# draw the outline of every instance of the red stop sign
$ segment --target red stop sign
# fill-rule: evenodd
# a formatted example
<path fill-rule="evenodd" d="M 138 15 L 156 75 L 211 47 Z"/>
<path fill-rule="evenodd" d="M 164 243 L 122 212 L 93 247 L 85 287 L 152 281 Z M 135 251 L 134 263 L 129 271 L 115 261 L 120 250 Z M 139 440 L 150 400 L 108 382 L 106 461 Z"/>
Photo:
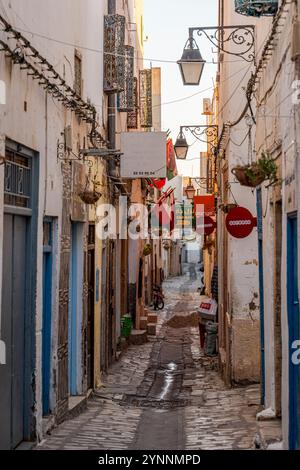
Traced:
<path fill-rule="evenodd" d="M 215 231 L 216 227 L 216 223 L 212 218 L 208 216 L 204 216 L 203 219 L 201 216 L 197 222 L 197 232 L 202 235 L 210 235 Z"/>
<path fill-rule="evenodd" d="M 226 219 L 226 227 L 229 233 L 234 237 L 240 239 L 248 237 L 252 232 L 253 228 L 257 226 L 257 219 L 253 217 L 251 213 L 248 209 L 242 207 L 238 207 L 231 210 L 228 215 Z"/>

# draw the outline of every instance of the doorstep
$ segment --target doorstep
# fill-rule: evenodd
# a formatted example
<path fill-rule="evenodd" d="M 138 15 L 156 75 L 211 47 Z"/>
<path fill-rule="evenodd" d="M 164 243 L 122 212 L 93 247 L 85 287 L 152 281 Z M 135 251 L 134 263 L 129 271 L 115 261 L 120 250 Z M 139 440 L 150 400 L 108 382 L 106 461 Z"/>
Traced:
<path fill-rule="evenodd" d="M 76 396 L 70 396 L 68 402 L 68 408 L 67 419 L 73 419 L 87 409 L 87 404 L 88 400 L 94 391 L 91 388 L 87 393 L 86 395 Z"/>
<path fill-rule="evenodd" d="M 18 451 L 20 450 L 23 451 L 33 450 L 36 446 L 37 445 L 35 441 L 33 442 L 23 441 L 14 449 Z"/>
<path fill-rule="evenodd" d="M 263 449 L 267 449 L 269 445 L 276 444 L 280 444 L 282 440 L 282 426 L 281 419 L 278 418 L 267 421 L 257 421 L 257 435 L 255 439 L 255 444 L 257 448 Z"/>

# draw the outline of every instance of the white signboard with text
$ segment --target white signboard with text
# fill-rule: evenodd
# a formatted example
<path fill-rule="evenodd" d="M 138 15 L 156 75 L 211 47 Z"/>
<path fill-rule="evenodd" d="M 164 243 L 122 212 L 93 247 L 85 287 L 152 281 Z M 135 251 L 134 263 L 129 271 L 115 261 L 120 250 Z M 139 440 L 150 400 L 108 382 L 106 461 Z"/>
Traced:
<path fill-rule="evenodd" d="M 166 178 L 166 150 L 167 134 L 164 132 L 130 132 L 121 134 L 121 151 L 123 155 L 121 155 L 121 177 L 126 178 Z"/>

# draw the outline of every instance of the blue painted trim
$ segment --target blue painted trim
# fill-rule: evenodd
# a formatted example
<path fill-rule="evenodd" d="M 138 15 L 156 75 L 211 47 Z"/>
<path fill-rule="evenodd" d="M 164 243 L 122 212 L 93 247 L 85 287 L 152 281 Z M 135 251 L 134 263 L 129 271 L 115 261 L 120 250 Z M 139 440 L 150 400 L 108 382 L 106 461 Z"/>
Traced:
<path fill-rule="evenodd" d="M 299 365 L 294 365 L 291 360 L 293 352 L 292 347 L 292 343 L 299 338 L 300 327 L 299 312 L 298 273 L 298 223 L 297 214 L 293 214 L 287 217 L 287 304 L 288 318 L 289 340 L 289 447 L 291 450 L 300 449 L 300 420 L 299 416 L 300 412 L 299 392 L 300 382 L 300 376 Z"/>
<path fill-rule="evenodd" d="M 42 394 L 43 416 L 49 415 L 50 411 L 50 390 L 51 368 L 51 348 L 52 326 L 52 284 L 53 264 L 52 245 L 43 247 L 44 254 L 43 257 L 43 324 L 42 347 Z M 51 236 L 50 243 L 53 244 L 53 231 L 54 229 L 52 220 L 44 219 L 44 222 L 50 223 L 50 232 Z"/>
<path fill-rule="evenodd" d="M 260 333 L 261 355 L 261 404 L 264 405 L 265 403 L 265 333 L 264 310 L 264 274 L 263 241 L 263 223 L 262 200 L 262 193 L 260 187 L 257 191 L 257 218 L 258 240 L 258 247 L 259 269 L 259 282 L 260 304 Z"/>
<path fill-rule="evenodd" d="M 76 309 L 77 301 L 76 283 L 77 277 L 77 253 L 78 243 L 77 224 L 72 223 L 71 231 L 72 235 L 71 255 L 70 278 L 70 295 L 69 316 L 70 320 L 69 323 L 69 390 L 71 395 L 77 395 L 77 307 Z"/>
<path fill-rule="evenodd" d="M 26 338 L 24 356 L 25 369 L 24 374 L 24 440 L 31 441 L 36 438 L 36 418 L 34 414 L 36 398 L 36 393 L 34 377 L 36 366 L 36 339 L 35 335 L 36 327 L 36 299 L 37 277 L 37 254 L 38 248 L 37 237 L 39 198 L 39 153 L 7 138 L 5 144 L 8 149 L 22 153 L 31 159 L 32 170 L 31 173 L 31 207 L 28 211 L 17 208 L 5 206 L 5 211 L 21 215 L 25 215 L 29 217 L 27 228 L 27 245 L 26 262 L 28 269 L 28 273 L 25 280 L 26 298 L 25 311 L 25 324 L 24 326 Z"/>

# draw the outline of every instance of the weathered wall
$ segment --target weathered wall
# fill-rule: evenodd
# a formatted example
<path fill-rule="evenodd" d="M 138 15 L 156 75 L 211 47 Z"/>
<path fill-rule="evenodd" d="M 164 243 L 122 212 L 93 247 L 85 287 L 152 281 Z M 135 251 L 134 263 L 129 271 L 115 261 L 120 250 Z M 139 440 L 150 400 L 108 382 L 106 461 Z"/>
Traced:
<path fill-rule="evenodd" d="M 252 306 L 253 298 L 258 295 L 257 242 L 257 230 L 255 229 L 250 237 L 240 241 L 228 235 L 228 264 L 224 266 L 223 252 L 225 239 L 221 238 L 224 227 L 224 217 L 219 217 L 218 240 L 219 252 L 218 256 L 219 274 L 223 284 L 225 276 L 228 284 L 228 298 L 223 298 L 222 285 L 219 306 L 221 314 L 221 323 L 226 314 L 223 304 L 228 306 L 228 313 L 234 327 L 230 342 L 231 348 L 232 374 L 230 378 L 234 381 L 246 380 L 256 381 L 259 376 L 260 363 L 259 346 L 259 303 L 256 298 L 254 309 Z M 231 56 L 225 54 L 220 66 L 220 102 L 219 121 L 220 129 L 224 123 L 235 121 L 241 114 L 246 104 L 246 98 L 244 89 L 249 79 L 252 65 L 242 60 L 231 60 Z M 226 146 L 226 161 L 221 164 L 221 168 L 228 164 L 229 188 L 222 187 L 223 194 L 227 191 L 228 202 L 237 202 L 240 206 L 245 207 L 255 216 L 256 212 L 256 198 L 251 189 L 235 184 L 231 169 L 240 164 L 246 164 L 251 157 L 248 154 L 249 140 L 245 137 L 248 131 L 247 122 L 243 118 L 240 123 L 231 129 L 230 137 Z M 225 2 L 224 25 L 249 24 L 249 18 L 234 13 L 234 2 Z M 256 334 L 252 334 L 252 345 L 247 354 L 247 361 L 240 363 L 241 351 L 249 350 L 247 337 L 242 333 L 253 323 Z M 224 202 L 221 196 L 219 204 Z M 251 23 L 257 22 L 251 18 Z"/>
<path fill-rule="evenodd" d="M 257 96 L 259 103 L 256 134 L 256 144 L 258 152 L 265 150 L 272 152 L 274 156 L 281 153 L 278 164 L 282 171 L 282 186 L 277 189 L 267 189 L 263 187 L 263 203 L 265 214 L 263 227 L 264 233 L 263 245 L 264 249 L 265 330 L 266 337 L 265 354 L 266 382 L 266 396 L 265 407 L 276 411 L 276 392 L 278 385 L 275 365 L 279 365 L 274 359 L 276 352 L 282 352 L 282 425 L 284 448 L 289 448 L 289 414 L 290 410 L 289 397 L 289 371 L 291 359 L 289 353 L 289 336 L 287 306 L 287 221 L 288 214 L 298 210 L 299 188 L 299 106 L 293 106 L 293 82 L 296 78 L 296 65 L 291 58 L 292 25 L 296 12 L 296 7 L 293 3 L 286 6 L 284 26 L 281 30 L 276 44 L 268 61 L 267 72 L 263 73 L 259 83 Z M 282 232 L 281 265 L 281 345 L 274 333 L 274 284 L 276 255 L 274 243 L 275 223 L 274 219 L 275 209 L 275 201 L 282 199 Z M 267 20 L 259 25 L 258 32 L 259 44 L 266 38 Z M 288 201 L 292 189 L 296 192 L 295 204 Z M 295 180 L 289 183 L 291 174 L 295 176 Z M 278 77 L 274 83 L 274 76 Z"/>
<path fill-rule="evenodd" d="M 0 133 L 37 151 L 39 155 L 39 189 L 37 262 L 36 311 L 36 403 L 37 433 L 41 436 L 42 393 L 41 386 L 42 316 L 42 263 L 43 259 L 42 238 L 43 219 L 45 215 L 55 217 L 57 221 L 57 235 L 54 260 L 54 276 L 52 340 L 52 378 L 51 407 L 55 413 L 57 393 L 54 385 L 57 381 L 57 353 L 58 313 L 58 280 L 60 268 L 60 243 L 62 212 L 62 179 L 61 164 L 57 159 L 56 148 L 58 140 L 62 140 L 61 134 L 65 126 L 71 124 L 73 129 L 74 152 L 83 147 L 83 138 L 86 134 L 86 125 L 78 123 L 77 119 L 59 103 L 46 94 L 42 87 L 17 66 L 13 65 L 0 54 L 0 65 L 7 87 L 7 105 L 0 108 Z M 103 56 L 99 53 L 79 49 L 81 45 L 94 47 L 95 41 L 99 46 L 100 51 L 103 38 L 103 16 L 105 3 L 94 0 L 85 3 L 79 0 L 52 1 L 48 9 L 43 1 L 34 0 L 9 2 L 5 0 L 1 3 L 0 11 L 15 27 L 34 32 L 31 36 L 24 32 L 36 49 L 52 63 L 59 74 L 73 87 L 74 81 L 74 53 L 77 48 L 82 56 L 83 90 L 83 98 L 95 104 L 98 112 L 98 122 L 102 123 L 102 68 Z M 2 179 L 4 171 L 0 168 Z M 2 197 L 3 191 L 1 185 L 0 192 Z M 0 249 L 0 265 L 2 265 Z M 60 42 L 51 39 L 57 38 Z M 0 226 L 1 236 L 3 231 Z"/>

